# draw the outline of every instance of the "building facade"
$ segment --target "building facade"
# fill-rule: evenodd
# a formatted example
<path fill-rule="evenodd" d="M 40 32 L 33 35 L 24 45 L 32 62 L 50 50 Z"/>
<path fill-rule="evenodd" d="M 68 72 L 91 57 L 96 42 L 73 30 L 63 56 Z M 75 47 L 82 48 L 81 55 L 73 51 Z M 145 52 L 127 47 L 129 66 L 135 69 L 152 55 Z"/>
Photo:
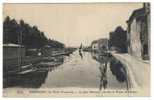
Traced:
<path fill-rule="evenodd" d="M 147 3 L 145 3 L 143 7 L 143 8 L 138 9 L 134 11 L 133 12 L 128 21 L 127 22 L 128 26 L 127 31 L 127 39 L 128 49 L 128 53 L 138 58 L 146 60 L 150 59 L 150 5 Z"/>
<path fill-rule="evenodd" d="M 17 44 L 3 44 L 3 67 L 4 73 L 10 70 L 13 70 L 17 68 L 21 65 L 22 59 L 23 58 L 25 57 L 25 47 Z"/>
<path fill-rule="evenodd" d="M 91 47 L 92 51 L 100 53 L 108 51 L 108 39 L 104 38 L 102 39 L 96 40 L 91 43 Z"/>
<path fill-rule="evenodd" d="M 7 59 L 5 60 L 10 59 L 17 59 L 25 56 L 25 47 L 17 44 L 3 44 L 3 59 Z"/>

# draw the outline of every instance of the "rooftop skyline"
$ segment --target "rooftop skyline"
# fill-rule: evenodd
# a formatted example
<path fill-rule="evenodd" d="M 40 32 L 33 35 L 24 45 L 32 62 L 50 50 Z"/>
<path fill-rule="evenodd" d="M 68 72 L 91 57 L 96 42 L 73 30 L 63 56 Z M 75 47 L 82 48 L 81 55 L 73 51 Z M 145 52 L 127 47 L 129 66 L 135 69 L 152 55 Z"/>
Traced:
<path fill-rule="evenodd" d="M 21 19 L 22 19 L 27 23 L 38 26 L 38 29 L 44 32 L 47 37 L 64 43 L 67 46 L 78 46 L 82 43 L 84 45 L 90 45 L 93 40 L 96 40 L 100 38 L 108 38 L 109 32 L 115 30 L 116 27 L 120 25 L 121 26 L 126 30 L 127 26 L 126 22 L 134 10 L 143 7 L 142 3 L 102 3 L 98 4 L 93 3 L 95 4 L 4 4 L 4 8 L 3 11 L 4 15 L 3 17 L 9 16 L 12 18 L 14 18 L 19 21 Z"/>

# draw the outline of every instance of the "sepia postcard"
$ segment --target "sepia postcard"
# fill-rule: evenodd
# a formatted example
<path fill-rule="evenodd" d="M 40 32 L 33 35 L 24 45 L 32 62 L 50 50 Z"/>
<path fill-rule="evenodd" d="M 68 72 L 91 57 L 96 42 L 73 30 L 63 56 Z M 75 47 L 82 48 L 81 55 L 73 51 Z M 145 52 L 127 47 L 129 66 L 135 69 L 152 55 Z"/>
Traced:
<path fill-rule="evenodd" d="M 3 97 L 63 97 L 111 97 L 115 96 L 122 97 L 150 97 L 150 87 L 151 89 L 150 78 L 151 67 L 150 64 L 150 56 L 151 18 L 150 3 L 146 2 L 133 2 L 117 3 L 111 2 L 113 3 L 4 3 L 3 6 Z"/>

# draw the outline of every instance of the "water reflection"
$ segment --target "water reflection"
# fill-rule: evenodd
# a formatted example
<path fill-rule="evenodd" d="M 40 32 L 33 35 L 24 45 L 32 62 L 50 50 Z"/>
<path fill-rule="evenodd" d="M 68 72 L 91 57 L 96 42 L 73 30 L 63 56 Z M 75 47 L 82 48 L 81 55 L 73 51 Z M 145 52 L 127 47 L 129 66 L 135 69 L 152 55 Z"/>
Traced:
<path fill-rule="evenodd" d="M 64 62 L 64 56 L 60 56 L 60 57 L 53 58 L 55 59 L 50 61 L 51 60 L 45 60 L 35 65 L 36 66 L 32 69 L 34 69 L 38 71 L 51 71 L 60 65 L 62 65 Z M 49 58 L 48 57 L 48 59 L 49 59 Z"/>
<path fill-rule="evenodd" d="M 99 89 L 102 90 L 102 86 L 105 90 L 107 87 L 107 82 L 108 84 L 107 77 L 107 65 L 109 60 L 108 56 L 105 56 L 101 54 L 94 52 L 90 53 L 92 54 L 92 58 L 99 62 L 100 64 L 99 69 L 101 74 L 100 83 Z"/>
<path fill-rule="evenodd" d="M 108 84 L 107 79 L 107 73 L 106 75 L 107 67 L 107 63 L 103 63 L 105 64 L 101 64 L 99 68 L 101 73 L 100 85 L 99 89 L 101 90 L 103 86 L 104 90 L 107 86 L 107 82 Z"/>
<path fill-rule="evenodd" d="M 34 65 L 33 66 L 33 67 L 26 69 L 29 70 L 33 70 L 30 72 L 28 72 L 24 74 L 15 73 L 10 75 L 11 74 L 7 74 L 6 76 L 3 76 L 3 88 L 14 87 L 30 88 L 40 88 L 42 84 L 44 84 L 46 79 L 48 75 L 48 72 L 54 71 L 54 69 L 58 67 L 60 65 L 64 63 L 64 56 L 58 56 L 60 57 L 52 58 L 52 57 L 44 59 L 44 60 Z"/>
<path fill-rule="evenodd" d="M 126 79 L 126 71 L 122 64 L 119 62 L 121 61 L 111 60 L 110 64 L 110 68 L 113 75 L 115 75 L 117 80 L 120 82 L 124 82 Z"/>
<path fill-rule="evenodd" d="M 82 59 L 83 59 L 83 55 L 81 49 L 79 49 L 79 54 L 81 58 Z"/>
<path fill-rule="evenodd" d="M 115 75 L 117 80 L 122 83 L 125 82 L 126 82 L 126 87 L 128 90 L 129 86 L 128 85 L 127 72 L 125 68 L 126 67 L 122 67 L 124 66 L 120 63 L 120 61 L 113 59 L 110 61 L 110 69 L 113 75 Z"/>
<path fill-rule="evenodd" d="M 112 84 L 115 83 L 117 83 L 115 82 L 113 82 L 109 83 L 110 80 L 108 80 L 112 78 L 110 77 L 114 78 L 111 76 L 115 76 L 116 78 L 116 80 L 118 84 L 116 85 L 121 85 L 119 84 L 122 83 L 126 83 L 123 87 L 123 84 L 121 84 L 122 85 L 118 87 L 120 87 L 128 89 L 127 74 L 125 67 L 119 62 L 121 61 L 119 61 L 107 54 L 103 54 L 92 52 L 91 54 L 93 59 L 94 59 L 98 62 L 100 63 L 99 69 L 101 74 L 100 80 L 100 84 L 99 89 L 102 90 L 102 86 L 105 90 L 108 86 L 108 88 L 113 88 L 111 87 L 115 88 L 116 84 Z M 108 73 L 110 73 L 110 72 L 111 70 L 112 75 Z M 113 80 L 113 79 L 111 80 L 112 82 Z M 110 85 L 110 86 L 107 85 L 111 84 Z"/>
<path fill-rule="evenodd" d="M 64 87 L 68 86 L 77 87 L 88 87 L 92 88 L 92 87 L 97 88 L 101 89 L 99 90 L 112 88 L 113 89 L 121 89 L 128 88 L 127 76 L 127 72 L 124 66 L 118 61 L 114 58 L 110 56 L 107 54 L 100 54 L 92 52 L 86 52 L 76 51 L 76 52 L 68 57 L 60 56 L 55 58 L 55 57 L 46 58 L 41 62 L 37 64 L 31 68 L 35 71 L 24 74 L 19 74 L 9 75 L 5 77 L 3 83 L 4 88 L 11 87 L 35 88 L 42 88 L 43 86 L 48 88 L 57 87 Z M 98 78 L 99 73 L 100 74 L 100 78 Z M 82 59 L 83 57 L 84 55 L 84 59 Z M 53 69 L 58 69 L 56 70 Z"/>
<path fill-rule="evenodd" d="M 20 75 L 16 74 L 16 75 L 7 76 L 7 78 L 4 78 L 3 84 L 4 88 L 11 87 L 15 87 L 30 88 L 37 88 L 41 87 L 41 86 L 45 81 L 46 76 L 47 78 L 48 71 L 43 71 L 41 72 L 34 72 L 26 74 Z"/>

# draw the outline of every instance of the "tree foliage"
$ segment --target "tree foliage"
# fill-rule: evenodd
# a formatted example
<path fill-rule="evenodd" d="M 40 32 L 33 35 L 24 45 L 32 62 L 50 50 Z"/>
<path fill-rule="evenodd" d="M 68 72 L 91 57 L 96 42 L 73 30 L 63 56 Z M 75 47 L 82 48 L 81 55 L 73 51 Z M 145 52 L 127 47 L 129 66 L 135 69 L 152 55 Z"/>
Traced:
<path fill-rule="evenodd" d="M 64 44 L 54 40 L 49 39 L 45 36 L 44 32 L 40 31 L 37 26 L 31 26 L 28 24 L 23 21 L 25 20 L 20 20 L 18 24 L 15 19 L 12 19 L 8 16 L 7 16 L 4 21 L 3 24 L 3 43 L 12 43 L 24 45 L 27 48 L 40 48 L 44 46 L 45 45 L 50 45 L 51 47 L 58 48 L 63 48 L 64 46 Z"/>
<path fill-rule="evenodd" d="M 127 52 L 127 32 L 120 26 L 118 26 L 115 30 L 115 31 L 110 33 L 110 47 L 115 47 L 118 51 L 123 53 L 126 52 Z"/>

